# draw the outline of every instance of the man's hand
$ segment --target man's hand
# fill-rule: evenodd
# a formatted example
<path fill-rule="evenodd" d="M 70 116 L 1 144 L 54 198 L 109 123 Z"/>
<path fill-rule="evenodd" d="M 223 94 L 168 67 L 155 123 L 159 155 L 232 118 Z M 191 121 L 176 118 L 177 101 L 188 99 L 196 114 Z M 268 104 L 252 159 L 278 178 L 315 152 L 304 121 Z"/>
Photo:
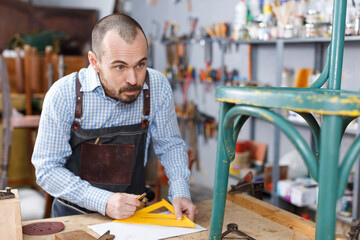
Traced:
<path fill-rule="evenodd" d="M 115 193 L 110 196 L 110 197 L 107 202 L 105 212 L 108 217 L 115 219 L 124 219 L 132 216 L 136 210 L 138 206 L 140 206 L 141 202 L 137 200 L 138 195 L 129 194 L 125 193 Z"/>
<path fill-rule="evenodd" d="M 173 201 L 173 206 L 175 211 L 175 215 L 178 220 L 181 220 L 183 214 L 187 217 L 192 221 L 194 221 L 195 216 L 198 212 L 198 211 L 195 205 L 194 205 L 190 199 L 182 197 L 178 197 L 180 198 L 175 198 Z"/>

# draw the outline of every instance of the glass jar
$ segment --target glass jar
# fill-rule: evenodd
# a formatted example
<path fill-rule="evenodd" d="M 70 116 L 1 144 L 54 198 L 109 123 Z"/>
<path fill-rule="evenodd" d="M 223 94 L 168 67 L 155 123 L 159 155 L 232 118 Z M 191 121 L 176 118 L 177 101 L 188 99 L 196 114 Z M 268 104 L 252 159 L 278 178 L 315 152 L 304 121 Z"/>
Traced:
<path fill-rule="evenodd" d="M 352 23 L 346 23 L 345 30 L 345 35 L 347 36 L 351 36 L 355 34 L 354 24 Z"/>
<path fill-rule="evenodd" d="M 300 15 L 296 15 L 293 22 L 294 22 L 294 28 L 293 33 L 294 37 L 301 38 L 303 37 L 303 31 L 304 21 L 304 17 Z"/>
<path fill-rule="evenodd" d="M 258 39 L 261 40 L 269 40 L 271 37 L 271 30 L 270 26 L 265 23 L 261 23 L 263 22 L 259 23 L 258 34 Z"/>
<path fill-rule="evenodd" d="M 294 29 L 293 25 L 289 24 L 287 25 L 285 25 L 283 35 L 284 38 L 293 38 L 294 36 Z"/>
<path fill-rule="evenodd" d="M 321 18 L 320 13 L 321 12 L 312 9 L 308 10 L 305 18 L 305 22 L 311 24 L 317 24 L 321 22 Z"/>
<path fill-rule="evenodd" d="M 319 28 L 318 24 L 307 23 L 306 25 L 305 23 L 305 37 L 307 38 L 311 38 L 318 37 L 319 35 Z"/>

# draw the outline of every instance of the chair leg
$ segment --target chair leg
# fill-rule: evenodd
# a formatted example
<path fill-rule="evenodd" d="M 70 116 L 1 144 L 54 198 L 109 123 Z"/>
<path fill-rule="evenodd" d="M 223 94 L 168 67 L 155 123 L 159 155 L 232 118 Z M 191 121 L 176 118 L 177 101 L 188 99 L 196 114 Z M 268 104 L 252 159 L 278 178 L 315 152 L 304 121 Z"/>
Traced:
<path fill-rule="evenodd" d="M 221 103 L 220 108 L 219 128 L 218 133 L 218 142 L 217 149 L 216 166 L 215 179 L 213 199 L 213 203 L 210 229 L 209 240 L 220 239 L 223 223 L 224 214 L 228 181 L 230 161 L 227 155 L 223 138 L 224 131 L 223 126 L 223 120 L 227 112 L 233 104 Z"/>
<path fill-rule="evenodd" d="M 340 144 L 341 134 L 341 125 L 342 121 L 340 116 L 324 116 L 324 118 L 321 132 L 320 147 L 319 178 L 319 193 L 316 224 L 316 240 L 333 240 L 334 238 L 336 218 L 336 207 L 338 183 L 338 171 L 339 149 Z"/>

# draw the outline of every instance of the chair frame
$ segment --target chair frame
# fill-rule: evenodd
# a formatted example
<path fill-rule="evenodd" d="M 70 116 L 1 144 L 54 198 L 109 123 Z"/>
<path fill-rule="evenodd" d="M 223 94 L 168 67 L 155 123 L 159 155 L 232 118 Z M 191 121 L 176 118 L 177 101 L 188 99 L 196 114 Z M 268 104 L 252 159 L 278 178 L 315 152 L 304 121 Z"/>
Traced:
<path fill-rule="evenodd" d="M 340 90 L 342 70 L 346 10 L 347 0 L 334 0 L 333 23 L 331 42 L 328 49 L 326 63 L 322 73 L 315 83 L 308 88 L 266 88 L 220 87 L 216 89 L 216 98 L 220 103 L 220 110 L 217 153 L 212 213 L 209 239 L 220 239 L 223 222 L 230 163 L 234 158 L 236 140 L 243 125 L 250 116 L 264 119 L 277 127 L 290 139 L 305 161 L 311 175 L 319 183 L 319 193 L 316 224 L 316 240 L 333 240 L 335 236 L 336 208 L 336 201 L 343 195 L 350 171 L 360 152 L 360 137 L 357 137 L 347 152 L 341 165 L 339 165 L 339 150 L 342 137 L 346 128 L 351 121 L 360 115 L 359 108 L 360 97 L 358 92 L 353 92 Z M 296 129 L 286 120 L 273 109 L 285 109 L 294 111 L 300 114 L 309 125 L 315 140 L 315 154 L 310 147 Z M 323 120 L 321 127 L 311 113 L 317 113 L 323 115 Z M 320 89 L 328 80 L 328 89 Z"/>

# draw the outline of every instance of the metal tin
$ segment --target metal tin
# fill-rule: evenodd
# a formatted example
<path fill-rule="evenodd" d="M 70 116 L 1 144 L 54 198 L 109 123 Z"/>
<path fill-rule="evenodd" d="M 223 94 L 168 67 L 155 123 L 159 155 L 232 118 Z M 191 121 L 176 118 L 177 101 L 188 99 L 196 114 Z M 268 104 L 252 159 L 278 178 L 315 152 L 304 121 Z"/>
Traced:
<path fill-rule="evenodd" d="M 294 29 L 293 25 L 289 24 L 287 25 L 285 25 L 283 35 L 284 38 L 293 38 L 294 36 Z"/>
<path fill-rule="evenodd" d="M 305 37 L 308 38 L 318 37 L 319 35 L 319 28 L 317 24 L 307 23 L 309 24 L 305 24 Z"/>
<path fill-rule="evenodd" d="M 247 27 L 246 26 L 242 26 L 239 30 L 239 40 L 245 40 L 249 39 L 249 32 Z"/>
<path fill-rule="evenodd" d="M 258 39 L 263 40 L 269 40 L 271 37 L 271 30 L 270 26 L 264 23 L 259 23 L 258 35 Z"/>
<path fill-rule="evenodd" d="M 346 23 L 345 31 L 345 35 L 348 36 L 354 35 L 355 33 L 354 24 L 352 23 Z"/>
<path fill-rule="evenodd" d="M 315 10 L 309 9 L 311 10 L 308 10 L 305 18 L 305 22 L 311 24 L 317 24 L 321 22 L 321 19 L 320 12 Z"/>

